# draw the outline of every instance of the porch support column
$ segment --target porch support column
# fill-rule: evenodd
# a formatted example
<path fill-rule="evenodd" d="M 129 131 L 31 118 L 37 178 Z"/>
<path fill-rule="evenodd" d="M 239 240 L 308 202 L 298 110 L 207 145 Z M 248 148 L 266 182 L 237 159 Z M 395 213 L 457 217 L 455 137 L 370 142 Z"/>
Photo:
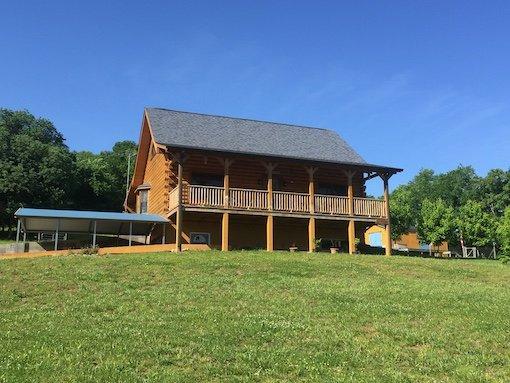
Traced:
<path fill-rule="evenodd" d="M 229 208 L 229 192 L 230 182 L 229 184 L 230 179 L 229 175 L 230 171 L 230 167 L 233 161 L 227 158 L 223 160 L 224 168 L 224 186 L 223 184 L 224 192 L 224 208 L 227 209 Z M 222 251 L 229 251 L 229 212 L 225 211 L 222 216 Z"/>
<path fill-rule="evenodd" d="M 179 155 L 174 158 L 177 160 L 178 166 L 177 188 L 178 188 L 177 204 L 176 219 L 176 251 L 181 253 L 182 249 L 182 233 L 183 211 L 182 202 L 183 180 L 183 160 L 182 155 Z"/>
<path fill-rule="evenodd" d="M 316 230 L 315 221 L 315 217 L 310 217 L 309 220 L 308 229 L 309 249 L 309 253 L 315 252 L 316 248 L 315 242 Z"/>
<path fill-rule="evenodd" d="M 308 245 L 310 254 L 316 250 L 316 235 L 315 216 L 314 218 L 315 210 L 315 190 L 314 175 L 318 168 L 310 166 L 305 168 L 308 174 L 309 178 L 309 186 L 308 190 L 309 198 L 309 212 L 311 216 L 309 219 L 308 230 Z"/>
<path fill-rule="evenodd" d="M 271 252 L 274 251 L 274 218 L 272 214 L 267 215 L 266 230 L 266 250 Z"/>
<path fill-rule="evenodd" d="M 353 254 L 356 252 L 355 239 L 355 222 L 353 218 L 354 214 L 354 198 L 353 183 L 353 179 L 356 171 L 349 170 L 345 172 L 347 179 L 347 183 L 348 189 L 347 187 L 348 199 L 348 210 L 350 218 L 348 225 L 348 246 L 349 254 Z"/>
<path fill-rule="evenodd" d="M 264 161 L 263 165 L 266 169 L 267 175 L 267 204 L 268 214 L 266 222 L 266 251 L 274 251 L 274 217 L 272 213 L 273 209 L 273 171 L 277 165 L 273 163 L 265 163 Z"/>
<path fill-rule="evenodd" d="M 380 176 L 383 180 L 384 192 L 384 200 L 385 210 L 387 222 L 385 226 L 385 256 L 391 256 L 392 245 L 391 234 L 390 214 L 389 199 L 389 186 L 388 182 L 391 175 L 386 173 Z"/>

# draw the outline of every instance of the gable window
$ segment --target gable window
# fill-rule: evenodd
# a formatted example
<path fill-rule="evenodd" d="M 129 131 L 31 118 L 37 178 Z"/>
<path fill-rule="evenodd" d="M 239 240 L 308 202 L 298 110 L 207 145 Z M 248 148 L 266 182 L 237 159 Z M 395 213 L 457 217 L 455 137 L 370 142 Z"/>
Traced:
<path fill-rule="evenodd" d="M 141 214 L 147 213 L 148 209 L 148 190 L 144 189 L 146 190 L 140 190 L 139 193 L 139 198 L 140 202 L 139 209 L 139 213 L 143 213 Z"/>

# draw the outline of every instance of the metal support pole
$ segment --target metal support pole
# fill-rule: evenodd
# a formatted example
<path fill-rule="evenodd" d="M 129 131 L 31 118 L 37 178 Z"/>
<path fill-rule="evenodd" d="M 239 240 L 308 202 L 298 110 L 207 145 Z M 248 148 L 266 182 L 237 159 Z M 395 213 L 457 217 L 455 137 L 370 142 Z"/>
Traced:
<path fill-rule="evenodd" d="M 129 227 L 129 246 L 131 246 L 132 242 L 132 222 L 130 222 Z"/>
<path fill-rule="evenodd" d="M 57 220 L 56 230 L 55 234 L 54 249 L 56 252 L 58 249 L 58 244 L 59 228 L 60 220 Z"/>
<path fill-rule="evenodd" d="M 97 229 L 97 221 L 94 221 L 94 227 L 93 236 L 93 240 L 92 247 L 95 248 L 96 246 Z"/>
<path fill-rule="evenodd" d="M 17 227 L 16 242 L 18 245 L 20 237 L 21 221 L 19 218 L 17 222 Z"/>
<path fill-rule="evenodd" d="M 165 244 L 166 242 L 166 225 L 164 224 L 162 224 L 162 244 Z"/>

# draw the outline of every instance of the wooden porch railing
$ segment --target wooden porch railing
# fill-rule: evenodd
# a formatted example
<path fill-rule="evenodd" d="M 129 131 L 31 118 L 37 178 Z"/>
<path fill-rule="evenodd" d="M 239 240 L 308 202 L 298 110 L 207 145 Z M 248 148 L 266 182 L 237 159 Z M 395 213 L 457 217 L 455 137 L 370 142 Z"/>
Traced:
<path fill-rule="evenodd" d="M 188 185 L 188 192 L 186 204 L 197 206 L 212 207 L 222 207 L 224 204 L 224 188 L 222 187 L 205 186 L 193 185 Z"/>
<path fill-rule="evenodd" d="M 309 199 L 309 195 L 304 193 L 296 193 L 275 191 L 273 194 L 273 210 L 289 212 L 300 212 L 305 213 L 310 211 Z"/>
<path fill-rule="evenodd" d="M 229 188 L 228 204 L 225 204 L 224 187 L 193 185 L 188 185 L 183 194 L 183 204 L 197 207 L 226 208 L 248 210 L 268 211 L 268 192 L 264 190 Z M 298 193 L 273 191 L 273 211 L 292 213 L 310 213 L 309 195 L 305 193 Z M 314 210 L 316 214 L 326 214 L 340 216 L 349 216 L 349 198 L 344 196 L 314 195 Z M 375 199 L 354 197 L 354 216 L 377 218 L 383 218 L 387 216 L 384 201 Z M 177 187 L 170 192 L 170 211 L 177 206 Z"/>
<path fill-rule="evenodd" d="M 358 215 L 372 217 L 383 218 L 387 216 L 384 201 L 382 200 L 354 197 L 354 215 Z"/>
<path fill-rule="evenodd" d="M 349 198 L 340 196 L 320 195 L 315 195 L 315 211 L 316 213 L 336 215 L 349 215 Z"/>
<path fill-rule="evenodd" d="M 229 207 L 238 209 L 259 210 L 268 210 L 268 195 L 267 191 L 251 189 L 229 188 Z"/>

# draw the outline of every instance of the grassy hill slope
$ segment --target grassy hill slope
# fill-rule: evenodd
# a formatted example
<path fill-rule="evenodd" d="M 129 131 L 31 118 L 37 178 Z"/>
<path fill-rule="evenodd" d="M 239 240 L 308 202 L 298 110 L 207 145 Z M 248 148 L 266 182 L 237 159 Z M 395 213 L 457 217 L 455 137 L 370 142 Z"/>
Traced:
<path fill-rule="evenodd" d="M 104 256 L 76 256 L 0 261 L 0 381 L 81 381 L 127 382 L 144 381 L 261 381 L 270 382 L 283 381 L 422 382 L 445 381 L 459 382 L 510 381 L 510 267 L 496 262 L 343 255 L 249 252 Z"/>

